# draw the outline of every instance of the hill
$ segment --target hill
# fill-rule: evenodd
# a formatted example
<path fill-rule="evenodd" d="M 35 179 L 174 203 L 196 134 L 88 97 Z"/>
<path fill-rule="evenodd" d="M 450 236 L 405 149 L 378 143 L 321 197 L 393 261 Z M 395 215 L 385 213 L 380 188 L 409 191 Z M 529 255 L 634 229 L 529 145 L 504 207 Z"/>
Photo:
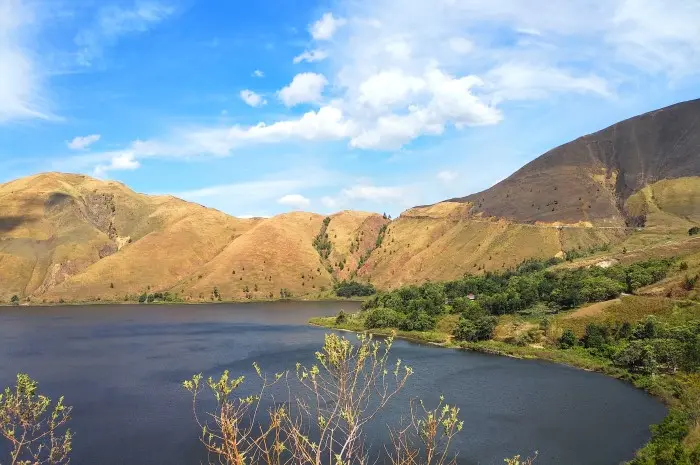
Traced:
<path fill-rule="evenodd" d="M 375 213 L 344 211 L 330 216 L 326 221 L 319 214 L 295 212 L 269 218 L 241 219 L 169 196 L 141 195 L 116 182 L 98 180 L 82 175 L 45 173 L 0 185 L 0 300 L 7 302 L 14 295 L 37 302 L 84 301 L 135 301 L 144 293 L 167 292 L 182 300 L 239 299 L 257 299 L 316 294 L 331 289 L 335 281 L 350 277 L 375 246 L 380 229 L 388 220 Z M 320 235 L 326 243 L 328 252 L 325 256 L 317 242 Z"/>
<path fill-rule="evenodd" d="M 629 119 L 551 150 L 528 164 L 503 181 L 482 192 L 432 205 L 406 210 L 387 230 L 384 245 L 373 253 L 359 274 L 380 287 L 390 287 L 433 280 L 455 279 L 466 272 L 477 273 L 510 268 L 528 258 L 564 257 L 566 252 L 591 253 L 603 246 L 617 251 L 642 249 L 662 242 L 686 240 L 689 228 L 700 225 L 700 99 L 682 103 Z"/>
<path fill-rule="evenodd" d="M 528 164 L 503 181 L 482 192 L 452 200 L 472 205 L 471 213 L 529 223 L 546 222 L 561 222 L 569 224 L 583 222 L 604 226 L 644 226 L 646 219 L 644 209 L 629 209 L 627 203 L 628 199 L 643 188 L 664 180 L 667 189 L 674 185 L 673 179 L 700 176 L 700 99 L 674 105 L 629 119 L 551 150 Z M 672 213 L 676 215 L 693 214 L 697 220 L 697 208 L 684 199 Z"/>
<path fill-rule="evenodd" d="M 393 221 L 375 213 L 344 211 L 327 216 L 297 211 L 269 218 L 241 219 L 169 196 L 152 196 L 136 193 L 120 183 L 71 174 L 45 173 L 0 185 L 0 300 L 6 302 L 14 295 L 35 301 L 137 300 L 141 295 L 166 292 L 180 300 L 260 299 L 326 295 L 337 281 L 354 279 L 371 282 L 380 288 L 393 288 L 406 284 L 453 279 L 465 274 L 510 269 L 527 258 L 576 257 L 591 255 L 593 261 L 607 256 L 636 255 L 665 248 L 686 247 L 689 228 L 700 225 L 700 100 L 693 100 L 635 117 L 551 150 L 491 188 L 477 194 L 407 210 Z"/>

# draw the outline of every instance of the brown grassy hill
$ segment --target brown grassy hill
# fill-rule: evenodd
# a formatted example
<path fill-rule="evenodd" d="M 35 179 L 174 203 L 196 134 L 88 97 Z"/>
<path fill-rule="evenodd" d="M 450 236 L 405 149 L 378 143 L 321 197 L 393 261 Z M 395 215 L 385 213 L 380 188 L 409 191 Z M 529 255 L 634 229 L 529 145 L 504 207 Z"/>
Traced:
<path fill-rule="evenodd" d="M 693 100 L 664 108 L 629 119 L 551 150 L 525 166 L 503 181 L 482 192 L 453 200 L 472 203 L 472 212 L 523 222 L 562 222 L 566 223 L 589 222 L 598 225 L 641 225 L 645 219 L 626 211 L 625 203 L 629 197 L 647 185 L 663 180 L 700 175 L 700 100 Z"/>
<path fill-rule="evenodd" d="M 99 181 L 86 176 L 55 173 L 46 173 L 14 181 L 0 186 L 0 298 L 6 301 L 13 294 L 40 300 L 122 299 L 125 294 L 138 292 L 148 286 L 160 287 L 172 284 L 212 258 L 236 236 L 255 224 L 256 220 L 238 220 L 215 210 L 209 209 L 168 196 L 149 196 L 136 193 L 119 183 Z"/>
<path fill-rule="evenodd" d="M 343 211 L 330 216 L 326 232 L 331 243 L 331 253 L 327 260 L 323 259 L 313 244 L 315 238 L 322 230 L 324 217 L 318 214 L 299 212 L 283 214 L 267 219 L 234 240 L 216 257 L 172 289 L 187 299 L 193 300 L 219 298 L 215 295 L 214 288 L 222 300 L 243 299 L 279 298 L 283 289 L 295 296 L 318 293 L 332 288 L 334 275 L 338 280 L 348 276 L 361 252 L 368 249 L 368 241 L 374 243 L 378 230 L 385 221 L 381 215 L 363 212 Z M 350 244 L 357 237 L 361 237 L 361 247 L 353 253 L 349 252 Z M 345 263 L 341 271 L 336 264 Z"/>
<path fill-rule="evenodd" d="M 566 250 L 591 247 L 596 244 L 621 241 L 625 233 L 618 228 L 606 229 L 586 227 L 564 228 L 555 226 L 520 224 L 505 220 L 475 218 L 470 214 L 471 204 L 458 202 L 444 202 L 432 206 L 415 208 L 405 212 L 388 227 L 381 247 L 376 249 L 357 275 L 382 288 L 397 287 L 404 284 L 454 279 L 466 273 L 476 273 L 506 269 L 514 266 L 529 258 L 550 258 Z"/>
<path fill-rule="evenodd" d="M 387 225 L 390 221 L 378 214 L 373 213 L 346 210 L 330 216 L 331 220 L 327 230 L 332 246 L 330 255 L 327 262 L 332 268 L 334 277 L 339 280 L 352 279 L 361 264 L 377 246 L 377 240 L 383 226 Z"/>

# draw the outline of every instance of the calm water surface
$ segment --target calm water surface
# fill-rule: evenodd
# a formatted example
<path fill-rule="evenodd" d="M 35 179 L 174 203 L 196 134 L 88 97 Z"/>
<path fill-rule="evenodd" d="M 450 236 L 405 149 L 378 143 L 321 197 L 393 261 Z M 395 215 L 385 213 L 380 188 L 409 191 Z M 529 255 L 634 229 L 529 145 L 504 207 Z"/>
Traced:
<path fill-rule="evenodd" d="M 38 308 L 0 308 L 0 386 L 11 385 L 18 370 L 30 374 L 52 398 L 64 394 L 69 405 L 74 405 L 72 428 L 75 432 L 73 463 L 111 465 L 136 464 L 198 464 L 204 458 L 191 415 L 189 394 L 181 388 L 181 381 L 195 373 L 216 374 L 224 370 L 251 375 L 254 360 L 271 372 L 293 367 L 296 361 L 310 362 L 323 340 L 324 330 L 305 325 L 310 316 L 335 314 L 340 308 L 354 311 L 355 303 L 281 303 L 163 306 L 93 306 Z M 512 359 L 418 345 L 399 341 L 392 352 L 417 370 L 408 387 L 383 419 L 384 423 L 392 422 L 411 396 L 435 403 L 440 395 L 461 406 L 465 427 L 456 444 L 461 464 L 503 464 L 503 457 L 539 451 L 538 465 L 613 465 L 629 458 L 649 437 L 648 425 L 662 420 L 666 410 L 660 403 L 628 385 L 606 377 L 548 363 Z M 381 431 L 372 431 L 369 437 L 381 445 Z"/>

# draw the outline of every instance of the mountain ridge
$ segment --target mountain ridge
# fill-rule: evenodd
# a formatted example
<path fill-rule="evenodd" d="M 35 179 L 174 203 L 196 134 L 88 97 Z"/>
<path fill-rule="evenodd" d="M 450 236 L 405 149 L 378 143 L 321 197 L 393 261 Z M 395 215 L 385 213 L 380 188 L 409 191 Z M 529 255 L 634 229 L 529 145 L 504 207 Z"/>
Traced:
<path fill-rule="evenodd" d="M 689 227 L 700 225 L 700 100 L 692 100 L 634 117 L 552 149 L 493 186 L 481 192 L 431 205 L 409 208 L 393 221 L 377 213 L 344 210 L 327 216 L 308 212 L 290 212 L 268 218 L 239 218 L 173 196 L 140 194 L 117 181 L 101 181 L 84 175 L 67 173 L 42 173 L 0 184 L 0 302 L 14 295 L 46 302 L 78 300 L 131 301 L 146 293 L 167 291 L 186 301 L 264 299 L 290 296 L 327 295 L 337 281 L 347 279 L 366 281 L 385 288 L 511 268 L 526 259 L 563 256 L 566 251 L 594 249 L 602 244 L 634 249 L 685 235 Z"/>

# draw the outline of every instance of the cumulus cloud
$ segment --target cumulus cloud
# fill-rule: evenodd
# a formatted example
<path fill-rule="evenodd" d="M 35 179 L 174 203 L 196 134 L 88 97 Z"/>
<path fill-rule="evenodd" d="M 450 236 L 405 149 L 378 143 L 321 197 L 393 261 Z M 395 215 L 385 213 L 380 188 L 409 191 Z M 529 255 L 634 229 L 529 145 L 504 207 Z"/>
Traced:
<path fill-rule="evenodd" d="M 314 50 L 307 50 L 293 59 L 293 64 L 298 64 L 305 61 L 311 63 L 320 61 L 324 60 L 329 57 L 326 51 L 318 49 Z"/>
<path fill-rule="evenodd" d="M 310 200 L 302 195 L 298 194 L 288 194 L 278 199 L 278 203 L 284 205 L 293 207 L 298 209 L 302 209 L 307 208 L 310 204 Z"/>
<path fill-rule="evenodd" d="M 332 13 L 325 13 L 320 19 L 311 25 L 310 30 L 312 37 L 316 40 L 329 40 L 334 36 L 335 32 L 347 22 L 344 18 L 335 18 Z"/>
<path fill-rule="evenodd" d="M 71 140 L 67 142 L 67 146 L 71 149 L 76 150 L 83 150 L 87 148 L 91 145 L 100 140 L 101 136 L 100 134 L 93 134 L 86 136 L 78 136 Z"/>
<path fill-rule="evenodd" d="M 241 91 L 240 94 L 241 99 L 248 105 L 252 107 L 259 107 L 265 105 L 267 102 L 262 96 L 253 91 L 247 89 Z"/>
<path fill-rule="evenodd" d="M 571 0 L 566 2 L 507 0 L 435 0 L 355 0 L 340 3 L 308 28 L 313 41 L 306 52 L 296 57 L 295 62 L 314 62 L 324 58 L 324 74 L 310 72 L 298 74 L 276 95 L 286 107 L 312 103 L 319 107 L 300 116 L 291 115 L 251 125 L 173 128 L 171 136 L 135 143 L 129 148 L 137 159 L 149 156 L 171 156 L 226 155 L 243 146 L 294 140 L 317 141 L 341 140 L 358 149 L 397 150 L 422 137 L 433 137 L 471 127 L 497 124 L 508 117 L 506 101 L 552 100 L 572 95 L 583 95 L 596 99 L 612 99 L 627 82 L 649 77 L 675 78 L 700 74 L 700 41 L 696 18 L 700 16 L 700 1 L 675 2 L 672 8 L 663 0 Z M 513 40 L 503 40 L 504 34 Z"/>
<path fill-rule="evenodd" d="M 253 77 L 259 78 L 263 78 L 265 75 L 263 71 L 259 70 L 255 70 L 252 74 Z"/>
<path fill-rule="evenodd" d="M 325 76 L 315 73 L 310 72 L 297 74 L 289 85 L 285 87 L 278 92 L 278 96 L 285 106 L 290 107 L 303 103 L 315 103 L 320 101 L 324 89 L 328 82 Z"/>
<path fill-rule="evenodd" d="M 170 6 L 154 1 L 143 0 L 138 2 L 131 8 L 126 8 L 116 5 L 107 5 L 100 8 L 93 24 L 76 35 L 74 42 L 79 48 L 78 55 L 78 64 L 89 67 L 95 59 L 100 58 L 105 47 L 112 45 L 122 36 L 129 34 L 140 33 L 144 32 L 173 14 L 175 10 Z"/>
<path fill-rule="evenodd" d="M 103 164 L 97 165 L 94 171 L 94 175 L 97 177 L 104 177 L 111 171 L 115 171 L 134 170 L 138 169 L 141 165 L 139 161 L 135 159 L 135 155 L 130 152 L 118 152 L 112 157 L 108 164 Z"/>

